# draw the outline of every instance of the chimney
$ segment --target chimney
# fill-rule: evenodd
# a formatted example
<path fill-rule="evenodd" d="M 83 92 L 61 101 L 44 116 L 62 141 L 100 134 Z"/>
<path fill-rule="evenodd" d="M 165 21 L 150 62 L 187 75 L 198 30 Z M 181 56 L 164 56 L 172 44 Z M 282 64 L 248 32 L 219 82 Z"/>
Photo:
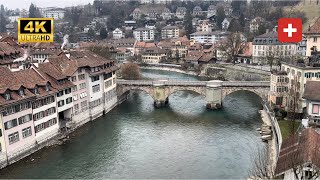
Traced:
<path fill-rule="evenodd" d="M 266 29 L 266 33 L 270 32 L 269 31 L 269 29 Z"/>

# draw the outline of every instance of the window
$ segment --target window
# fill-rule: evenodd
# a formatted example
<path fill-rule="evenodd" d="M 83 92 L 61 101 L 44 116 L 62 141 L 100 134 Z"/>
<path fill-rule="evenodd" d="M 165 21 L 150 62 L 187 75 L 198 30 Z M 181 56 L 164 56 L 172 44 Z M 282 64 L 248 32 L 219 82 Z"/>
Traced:
<path fill-rule="evenodd" d="M 4 96 L 5 100 L 10 100 L 11 98 L 11 97 L 10 93 L 5 93 Z"/>
<path fill-rule="evenodd" d="M 2 137 L 2 129 L 0 129 L 0 137 Z M 1 146 L 0 149 L 1 151 Z"/>
<path fill-rule="evenodd" d="M 79 88 L 80 90 L 86 88 L 86 83 L 81 83 L 79 86 Z"/>
<path fill-rule="evenodd" d="M 105 89 L 110 88 L 108 87 L 112 86 L 112 80 L 109 80 L 105 82 Z"/>
<path fill-rule="evenodd" d="M 29 114 L 18 118 L 19 125 L 23 124 L 32 120 L 32 116 L 33 115 Z"/>
<path fill-rule="evenodd" d="M 10 129 L 17 126 L 18 124 L 17 119 L 13 119 L 13 120 L 8 121 L 4 123 L 5 129 L 6 130 Z"/>
<path fill-rule="evenodd" d="M 20 89 L 19 91 L 19 95 L 23 97 L 24 97 L 25 93 L 24 94 L 24 89 Z"/>
<path fill-rule="evenodd" d="M 64 100 L 60 100 L 59 102 L 58 100 L 58 107 L 60 107 L 64 105 Z"/>
<path fill-rule="evenodd" d="M 81 74 L 79 75 L 78 76 L 79 81 L 80 80 L 84 80 L 85 78 L 85 74 Z"/>
<path fill-rule="evenodd" d="M 45 88 L 47 92 L 51 90 L 49 89 L 51 89 L 49 84 L 47 84 Z"/>
<path fill-rule="evenodd" d="M 69 88 L 65 90 L 65 94 L 67 94 L 71 93 L 71 88 Z"/>
<path fill-rule="evenodd" d="M 70 97 L 66 99 L 66 104 L 68 104 L 72 102 L 72 97 Z"/>
<path fill-rule="evenodd" d="M 87 106 L 87 101 L 83 101 L 82 103 L 81 101 L 81 108 L 86 108 Z"/>
<path fill-rule="evenodd" d="M 317 104 L 312 104 L 312 114 L 319 114 L 319 105 Z"/>
<path fill-rule="evenodd" d="M 91 76 L 91 81 L 94 82 L 99 80 L 99 76 L 93 76 L 92 78 Z"/>
<path fill-rule="evenodd" d="M 71 79 L 72 82 L 78 81 L 77 80 L 76 76 L 72 76 Z"/>
<path fill-rule="evenodd" d="M 313 39 L 313 43 L 314 41 L 316 44 L 317 40 L 317 37 L 314 37 Z"/>
<path fill-rule="evenodd" d="M 311 78 L 312 77 L 312 73 L 310 72 L 306 73 L 305 74 L 306 79 L 307 78 Z"/>
<path fill-rule="evenodd" d="M 75 104 L 74 107 L 75 111 L 78 111 L 79 109 L 79 104 Z"/>
<path fill-rule="evenodd" d="M 32 133 L 31 126 L 23 129 L 22 130 L 22 134 L 23 138 L 26 138 L 32 135 Z"/>
<path fill-rule="evenodd" d="M 71 88 L 72 92 L 78 91 L 77 90 L 77 86 L 74 86 Z"/>
<path fill-rule="evenodd" d="M 98 84 L 93 86 L 92 85 L 92 89 L 93 93 L 99 92 L 100 90 L 100 84 Z"/>
<path fill-rule="evenodd" d="M 64 91 L 60 91 L 57 93 L 57 97 L 60 97 L 64 95 Z"/>
<path fill-rule="evenodd" d="M 38 88 L 36 86 L 33 90 L 34 94 L 37 94 L 35 95 L 39 94 Z"/>
<path fill-rule="evenodd" d="M 9 143 L 10 144 L 12 144 L 18 141 L 19 141 L 19 133 L 17 132 L 13 133 L 8 135 Z"/>

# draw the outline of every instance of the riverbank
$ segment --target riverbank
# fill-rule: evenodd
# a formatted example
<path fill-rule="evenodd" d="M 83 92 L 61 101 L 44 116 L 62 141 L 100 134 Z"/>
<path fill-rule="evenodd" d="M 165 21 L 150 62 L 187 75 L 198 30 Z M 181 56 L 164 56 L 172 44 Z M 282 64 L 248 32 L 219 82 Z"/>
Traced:
<path fill-rule="evenodd" d="M 166 71 L 180 73 L 188 75 L 199 76 L 200 76 L 200 75 L 192 71 L 185 71 L 177 68 L 171 67 L 165 67 L 149 66 L 140 66 L 141 69 L 156 70 Z M 205 77 L 207 76 L 203 76 L 201 77 Z"/>
<path fill-rule="evenodd" d="M 276 140 L 274 136 L 273 136 L 271 140 L 268 140 L 267 144 L 268 144 L 267 148 L 268 156 L 268 162 L 269 162 L 268 166 L 269 172 L 269 177 L 272 177 L 274 171 L 276 167 L 277 159 L 277 153 Z M 264 124 L 265 124 L 272 127 L 272 124 L 270 119 L 268 115 L 266 110 L 264 109 L 259 111 L 261 118 Z"/>

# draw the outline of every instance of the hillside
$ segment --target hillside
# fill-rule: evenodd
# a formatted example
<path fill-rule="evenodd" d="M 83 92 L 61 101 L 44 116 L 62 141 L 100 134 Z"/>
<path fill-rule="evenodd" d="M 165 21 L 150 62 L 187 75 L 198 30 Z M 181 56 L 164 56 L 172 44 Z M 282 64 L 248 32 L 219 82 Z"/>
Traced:
<path fill-rule="evenodd" d="M 305 0 L 305 5 L 302 1 L 299 5 L 292 7 L 287 7 L 286 10 L 295 9 L 300 10 L 305 13 L 307 18 L 308 18 L 308 21 L 304 23 L 303 28 L 304 30 L 308 28 L 309 24 L 311 24 L 311 26 L 320 15 L 320 1 L 318 5 L 316 4 L 316 0 Z"/>

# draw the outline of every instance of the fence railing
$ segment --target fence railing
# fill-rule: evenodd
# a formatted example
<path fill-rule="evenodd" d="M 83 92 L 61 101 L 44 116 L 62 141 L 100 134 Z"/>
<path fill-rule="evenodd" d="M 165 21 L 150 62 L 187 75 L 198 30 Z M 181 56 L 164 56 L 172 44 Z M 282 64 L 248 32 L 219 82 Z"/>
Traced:
<path fill-rule="evenodd" d="M 265 102 L 263 104 L 264 109 L 265 109 L 272 124 L 272 127 L 274 135 L 276 138 L 276 142 L 277 158 L 278 156 L 279 155 L 283 139 L 282 141 L 282 138 L 281 131 L 277 120 L 275 116 L 275 114 L 273 110 L 270 106 L 269 103 Z"/>
<path fill-rule="evenodd" d="M 244 87 L 270 87 L 270 82 L 268 81 L 223 81 L 222 84 L 222 86 L 231 86 L 235 87 L 239 86 Z"/>

